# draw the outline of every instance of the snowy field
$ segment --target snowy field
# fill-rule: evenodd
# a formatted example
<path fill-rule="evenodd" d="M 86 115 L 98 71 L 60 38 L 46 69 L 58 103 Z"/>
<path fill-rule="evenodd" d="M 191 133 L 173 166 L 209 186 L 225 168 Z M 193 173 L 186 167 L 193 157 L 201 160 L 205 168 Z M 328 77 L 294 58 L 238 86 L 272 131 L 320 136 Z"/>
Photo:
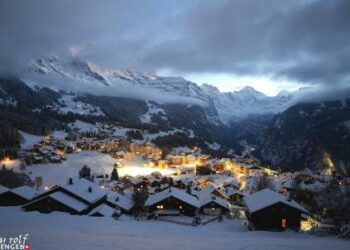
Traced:
<path fill-rule="evenodd" d="M 66 182 L 69 177 L 78 177 L 79 170 L 85 165 L 86 165 L 91 169 L 91 173 L 106 174 L 111 174 L 115 161 L 110 155 L 97 152 L 89 151 L 81 151 L 83 152 L 66 155 L 67 159 L 61 163 L 57 164 L 50 163 L 44 164 L 39 164 L 31 165 L 26 167 L 26 171 L 33 180 L 37 176 L 43 177 L 43 187 L 48 185 L 59 184 Z M 18 165 L 15 169 L 16 171 L 20 172 Z"/>
<path fill-rule="evenodd" d="M 0 207 L 0 237 L 9 237 L 30 233 L 28 243 L 31 249 L 45 250 L 50 249 L 68 250 L 83 249 L 97 249 L 142 250 L 146 249 L 161 250 L 182 250 L 191 249 L 222 250 L 259 249 L 274 250 L 278 249 L 289 250 L 299 249 L 316 250 L 330 249 L 334 250 L 349 249 L 350 241 L 329 237 L 323 238 L 295 232 L 249 232 L 240 220 L 226 220 L 196 227 L 181 225 L 158 221 L 136 221 L 126 216 L 117 221 L 110 218 L 105 218 L 81 216 L 73 216 L 61 213 L 54 213 L 46 215 L 35 212 L 29 213 L 21 212 L 18 207 L 8 208 Z"/>
<path fill-rule="evenodd" d="M 111 174 L 114 164 L 118 162 L 109 155 L 94 151 L 82 151 L 82 152 L 65 155 L 67 159 L 58 164 L 52 163 L 31 165 L 26 167 L 26 172 L 33 179 L 38 176 L 43 177 L 43 187 L 51 185 L 65 183 L 69 177 L 78 177 L 79 170 L 86 164 L 91 170 L 91 174 Z M 153 172 L 157 171 L 164 175 L 171 174 L 176 170 L 143 167 L 149 162 L 142 160 L 142 157 L 135 157 L 134 160 L 125 162 L 123 164 L 118 170 L 118 173 L 120 177 L 127 175 L 133 176 L 142 175 L 148 175 Z M 11 163 L 4 162 L 8 168 L 14 168 L 16 171 L 21 172 L 19 169 L 19 161 L 11 161 Z"/>

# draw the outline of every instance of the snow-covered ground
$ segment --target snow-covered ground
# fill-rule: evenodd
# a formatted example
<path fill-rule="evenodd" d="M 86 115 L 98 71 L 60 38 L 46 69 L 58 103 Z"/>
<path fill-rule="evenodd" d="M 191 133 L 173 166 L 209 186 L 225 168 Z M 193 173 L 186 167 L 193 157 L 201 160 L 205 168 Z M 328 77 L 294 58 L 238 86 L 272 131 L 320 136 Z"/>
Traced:
<path fill-rule="evenodd" d="M 34 135 L 21 131 L 20 130 L 21 137 L 22 135 L 21 148 L 24 149 L 28 149 L 32 148 L 32 146 L 40 142 L 45 137 L 41 136 L 38 136 Z"/>
<path fill-rule="evenodd" d="M 36 179 L 34 178 L 40 175 L 43 179 L 43 188 L 46 186 L 65 183 L 69 177 L 78 177 L 79 170 L 86 164 L 91 170 L 91 174 L 106 174 L 110 175 L 113 169 L 114 164 L 119 162 L 109 155 L 94 151 L 84 151 L 66 155 L 67 160 L 63 161 L 59 164 L 52 163 L 42 164 L 38 164 L 27 166 L 25 171 L 29 174 L 32 179 Z M 146 164 L 150 162 L 142 159 L 142 157 L 136 157 L 132 160 L 128 161 L 123 161 L 123 163 L 119 165 L 118 173 L 120 177 L 127 175 L 133 176 L 142 175 L 147 175 L 157 171 L 164 175 L 171 174 L 177 171 L 176 170 L 145 167 Z M 19 166 L 19 161 L 12 160 L 11 163 L 3 162 L 8 167 L 13 168 L 20 173 Z"/>
<path fill-rule="evenodd" d="M 151 220 L 137 221 L 129 217 L 121 217 L 118 221 L 111 218 L 79 216 L 73 216 L 57 212 L 48 215 L 35 212 L 29 213 L 21 212 L 19 207 L 8 208 L 0 207 L 0 216 L 1 225 L 0 237 L 12 237 L 29 233 L 28 243 L 31 249 L 43 250 L 50 249 L 67 249 L 71 250 L 80 249 L 99 249 L 104 250 L 109 249 L 142 250 L 146 249 L 161 250 L 213 249 L 217 250 L 232 249 L 265 249 L 269 250 L 282 249 L 286 250 L 299 249 L 315 250 L 330 249 L 338 250 L 349 249 L 349 241 L 328 237 L 321 238 L 300 233 L 290 232 L 249 232 L 240 220 L 225 220 L 221 222 L 216 221 L 208 224 L 195 227 Z"/>
<path fill-rule="evenodd" d="M 140 117 L 141 122 L 146 123 L 151 123 L 153 114 L 154 115 L 161 115 L 161 118 L 165 120 L 167 120 L 166 114 L 163 108 L 161 108 L 152 103 L 148 101 L 147 100 L 148 111 Z"/>
<path fill-rule="evenodd" d="M 79 153 L 75 153 L 67 155 L 67 160 L 59 164 L 51 164 L 53 163 L 31 165 L 26 167 L 26 171 L 27 173 L 31 172 L 30 176 L 33 180 L 37 176 L 43 177 L 43 187 L 48 185 L 59 184 L 66 182 L 69 177 L 78 177 L 78 173 L 81 168 L 86 165 L 90 168 L 92 173 L 96 173 L 111 174 L 115 161 L 110 155 L 92 151 L 83 151 Z"/>
<path fill-rule="evenodd" d="M 69 123 L 69 127 L 73 128 L 71 129 L 76 129 L 80 131 L 81 132 L 97 131 L 97 127 L 93 124 L 92 124 L 78 120 L 77 120 L 73 123 Z"/>
<path fill-rule="evenodd" d="M 86 103 L 79 101 L 73 99 L 77 97 L 76 96 L 68 95 L 63 95 L 59 100 L 62 106 L 58 108 L 58 112 L 64 114 L 70 113 L 69 112 L 83 115 L 104 116 L 104 114 L 99 107 L 92 106 L 91 104 Z"/>

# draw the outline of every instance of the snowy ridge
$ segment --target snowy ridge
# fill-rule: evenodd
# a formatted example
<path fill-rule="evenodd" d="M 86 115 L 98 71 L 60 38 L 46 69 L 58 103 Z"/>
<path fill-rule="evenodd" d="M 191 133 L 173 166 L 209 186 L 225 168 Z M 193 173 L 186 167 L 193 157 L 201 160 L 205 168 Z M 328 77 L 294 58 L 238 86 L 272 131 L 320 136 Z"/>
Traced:
<path fill-rule="evenodd" d="M 246 87 L 239 91 L 224 93 L 220 92 L 217 88 L 207 84 L 200 86 L 181 77 L 163 77 L 153 73 L 145 73 L 127 70 L 104 69 L 90 62 L 82 61 L 76 58 L 65 60 L 60 59 L 54 56 L 47 56 L 33 61 L 27 74 L 24 78 L 33 88 L 33 82 L 40 86 L 44 86 L 54 89 L 61 89 L 75 93 L 86 93 L 97 95 L 116 96 L 148 100 L 159 104 L 168 103 L 182 103 L 207 107 L 214 105 L 219 117 L 215 117 L 208 111 L 207 118 L 215 123 L 219 120 L 225 124 L 229 125 L 231 121 L 253 114 L 278 113 L 290 106 L 293 100 L 293 93 L 283 91 L 275 97 L 269 97 L 255 90 L 251 87 Z M 79 104 L 72 102 L 72 98 L 65 97 L 61 100 L 68 106 L 60 111 L 65 112 L 91 112 L 95 107 L 87 107 L 86 111 L 77 109 L 77 106 L 83 106 L 83 104 Z M 140 119 L 146 123 L 150 121 L 152 114 L 159 113 L 163 113 L 155 105 L 148 102 L 149 108 L 149 112 Z M 98 109 L 95 114 L 98 115 L 102 113 Z"/>
<path fill-rule="evenodd" d="M 289 93 L 283 92 L 283 94 L 272 97 L 267 96 L 262 93 L 257 91 L 251 87 L 248 86 L 238 91 L 223 93 L 216 88 L 212 86 L 207 84 L 203 84 L 201 88 L 213 101 L 216 109 L 222 122 L 228 125 L 233 121 L 238 119 L 243 118 L 251 114 L 265 114 L 270 113 L 274 114 L 283 111 L 291 105 L 293 101 L 293 95 Z"/>

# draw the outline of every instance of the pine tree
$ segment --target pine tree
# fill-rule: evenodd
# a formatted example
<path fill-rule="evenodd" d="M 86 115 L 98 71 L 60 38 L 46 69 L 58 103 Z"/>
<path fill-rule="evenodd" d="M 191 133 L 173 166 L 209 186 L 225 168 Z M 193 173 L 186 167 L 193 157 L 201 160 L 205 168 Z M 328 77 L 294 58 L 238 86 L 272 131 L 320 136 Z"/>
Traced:
<path fill-rule="evenodd" d="M 86 167 L 88 166 L 86 165 L 85 164 L 79 172 L 79 177 L 82 178 L 90 179 L 91 177 L 91 172 L 90 168 Z"/>
<path fill-rule="evenodd" d="M 111 174 L 111 180 L 114 181 L 119 181 L 119 177 L 118 172 L 116 167 L 114 167 Z"/>

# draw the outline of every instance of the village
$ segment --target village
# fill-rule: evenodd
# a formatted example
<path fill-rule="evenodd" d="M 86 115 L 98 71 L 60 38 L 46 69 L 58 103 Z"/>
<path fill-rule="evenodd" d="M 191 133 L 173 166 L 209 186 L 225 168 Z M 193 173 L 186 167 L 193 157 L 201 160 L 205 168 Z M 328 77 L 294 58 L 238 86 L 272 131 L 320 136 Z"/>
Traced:
<path fill-rule="evenodd" d="M 99 124 L 93 129 L 89 128 L 84 130 L 75 129 L 70 134 L 64 133 L 44 137 L 23 150 L 17 159 L 3 159 L 1 173 L 16 172 L 28 174 L 33 180 L 33 186 L 23 185 L 11 188 L 0 185 L 0 206 L 20 206 L 26 212 L 37 211 L 44 214 L 57 211 L 75 215 L 118 218 L 122 215 L 130 216 L 137 220 L 152 219 L 193 226 L 202 225 L 215 221 L 238 218 L 243 219 L 248 230 L 261 230 L 284 231 L 289 230 L 313 232 L 320 235 L 340 231 L 344 234 L 349 235 L 349 226 L 341 227 L 328 218 L 335 215 L 331 208 L 324 207 L 320 210 L 315 210 L 304 193 L 314 195 L 330 187 L 340 189 L 348 193 L 350 188 L 350 178 L 335 175 L 332 169 L 323 173 L 314 173 L 308 169 L 296 172 L 281 172 L 262 166 L 253 157 L 237 158 L 215 158 L 210 155 L 202 154 L 200 148 L 176 148 L 166 154 L 151 142 L 129 139 L 126 134 L 114 133 L 117 129 Z M 98 157 L 108 157 L 108 161 L 100 168 L 95 168 L 89 157 Z M 55 172 L 50 180 L 41 169 L 44 165 L 48 171 L 63 169 L 59 172 Z M 75 165 L 69 161 L 74 157 L 80 161 Z M 87 164 L 80 163 L 83 158 Z"/>

